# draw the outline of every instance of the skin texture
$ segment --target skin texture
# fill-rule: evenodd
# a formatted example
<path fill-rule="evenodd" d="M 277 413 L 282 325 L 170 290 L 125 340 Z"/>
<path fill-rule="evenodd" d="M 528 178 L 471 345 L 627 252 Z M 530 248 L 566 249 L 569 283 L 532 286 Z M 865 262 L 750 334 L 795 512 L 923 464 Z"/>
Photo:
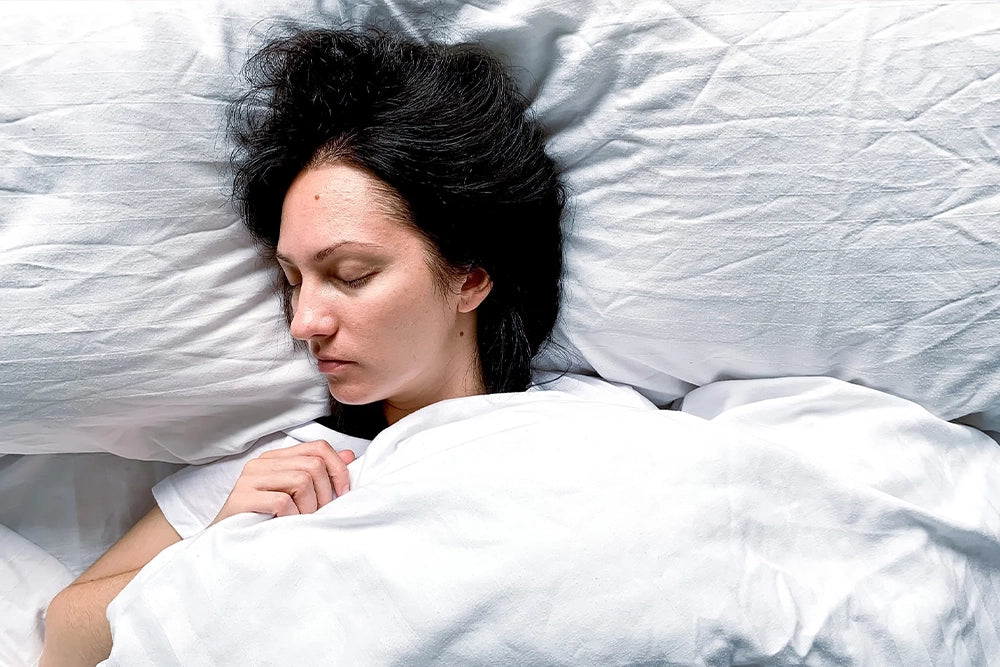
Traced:
<path fill-rule="evenodd" d="M 307 343 L 315 358 L 335 360 L 347 363 L 318 363 L 334 398 L 350 406 L 382 401 L 389 424 L 422 407 L 444 399 L 484 393 L 476 350 L 476 308 L 488 294 L 492 283 L 481 269 L 450 277 L 445 285 L 432 267 L 431 251 L 419 232 L 401 221 L 385 202 L 387 195 L 374 178 L 353 166 L 337 163 L 304 171 L 290 186 L 284 201 L 277 255 L 289 284 L 293 286 L 291 334 Z"/>
<path fill-rule="evenodd" d="M 349 472 L 345 466 L 356 458 L 354 453 L 348 450 L 337 452 L 325 441 L 320 440 L 266 452 L 247 463 L 228 498 L 211 525 L 233 515 L 245 512 L 258 512 L 276 517 L 312 513 L 350 490 Z"/>
<path fill-rule="evenodd" d="M 112 643 L 110 627 L 105 615 L 108 605 L 148 562 L 165 548 L 182 539 L 155 504 L 153 509 L 77 579 L 53 599 L 47 610 L 45 640 L 39 667 L 93 666 L 110 655 Z M 336 452 L 327 442 L 320 440 L 268 452 L 248 463 L 219 514 L 212 523 L 242 512 L 255 512 L 277 516 L 311 513 L 349 490 L 349 474 L 346 465 L 355 459 L 352 451 Z"/>
<path fill-rule="evenodd" d="M 394 212 L 383 186 L 365 172 L 341 163 L 307 169 L 294 181 L 284 200 L 278 251 L 284 275 L 294 287 L 291 335 L 308 343 L 335 399 L 349 405 L 381 401 L 389 424 L 416 410 L 443 399 L 484 393 L 476 347 L 476 309 L 492 288 L 489 276 L 479 268 L 465 273 L 451 272 L 446 282 L 434 268 L 433 253 L 422 236 Z M 49 605 L 41 667 L 93 665 L 110 655 L 111 630 L 105 615 L 108 604 L 158 552 L 182 539 L 157 506 Z M 267 452 L 248 463 L 213 524 L 240 512 L 256 512 L 276 516 L 311 513 L 350 490 L 347 466 L 354 458 L 352 451 L 337 452 L 323 440 Z"/>
<path fill-rule="evenodd" d="M 151 511 L 77 579 L 53 599 L 47 610 L 44 650 L 39 663 L 41 667 L 60 667 L 74 665 L 94 665 L 109 655 L 111 646 L 110 628 L 105 616 L 105 611 L 109 603 L 132 579 L 141 568 L 166 547 L 180 540 L 180 537 L 167 521 L 157 506 Z"/>

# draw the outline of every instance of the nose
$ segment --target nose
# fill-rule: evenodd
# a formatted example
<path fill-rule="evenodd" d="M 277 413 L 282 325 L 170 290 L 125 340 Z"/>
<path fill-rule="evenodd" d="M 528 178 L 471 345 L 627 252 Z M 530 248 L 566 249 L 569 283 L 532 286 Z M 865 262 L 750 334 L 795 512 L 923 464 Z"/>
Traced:
<path fill-rule="evenodd" d="M 306 341 L 316 338 L 332 336 L 336 331 L 337 320 L 332 311 L 332 304 L 328 303 L 319 290 L 303 283 L 299 288 L 298 294 L 293 294 L 291 301 L 292 311 L 292 319 L 290 325 L 290 333 L 296 339 Z"/>

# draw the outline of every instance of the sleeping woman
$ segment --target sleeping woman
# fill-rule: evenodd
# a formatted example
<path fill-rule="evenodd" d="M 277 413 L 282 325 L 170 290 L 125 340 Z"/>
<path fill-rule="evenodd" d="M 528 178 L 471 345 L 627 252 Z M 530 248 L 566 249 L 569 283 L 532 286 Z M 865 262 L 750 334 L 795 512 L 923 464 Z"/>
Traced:
<path fill-rule="evenodd" d="M 310 433 L 331 436 L 300 443 L 279 436 L 236 460 L 181 471 L 183 483 L 166 482 L 169 489 L 188 489 L 187 504 L 201 506 L 205 525 L 245 511 L 279 516 L 313 512 L 350 490 L 349 464 L 358 448 L 384 428 L 435 402 L 480 394 L 525 391 L 531 384 L 531 360 L 553 329 L 558 310 L 562 256 L 560 222 L 565 196 L 555 162 L 546 154 L 543 132 L 504 66 L 477 46 L 424 45 L 379 31 L 310 30 L 273 40 L 248 62 L 249 91 L 231 108 L 230 131 L 234 142 L 235 198 L 246 225 L 267 256 L 279 265 L 291 335 L 307 347 L 327 381 L 334 409 L 326 424 L 355 438 L 346 438 L 314 424 Z M 162 492 L 157 506 L 52 602 L 48 611 L 42 665 L 95 664 L 110 653 L 111 637 L 105 611 L 109 603 L 156 554 L 181 539 L 173 494 Z"/>

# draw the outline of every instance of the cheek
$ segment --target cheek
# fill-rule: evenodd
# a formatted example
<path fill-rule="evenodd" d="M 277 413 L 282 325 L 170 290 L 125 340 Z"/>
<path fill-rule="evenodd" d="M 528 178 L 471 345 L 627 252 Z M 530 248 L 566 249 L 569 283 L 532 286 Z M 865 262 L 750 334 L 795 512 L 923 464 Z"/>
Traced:
<path fill-rule="evenodd" d="M 400 359 L 408 358 L 416 354 L 416 349 L 424 336 L 429 314 L 427 310 L 429 304 L 404 285 L 392 284 L 370 292 L 353 304 L 350 315 L 345 315 L 340 329 L 350 331 L 357 344 L 371 357 L 385 359 L 391 358 Z"/>
<path fill-rule="evenodd" d="M 385 277 L 384 281 L 373 281 L 351 306 L 350 313 L 344 313 L 341 327 L 342 331 L 349 330 L 357 346 L 364 349 L 369 358 L 394 359 L 400 362 L 422 357 L 448 340 L 453 329 L 457 307 L 457 297 L 449 299 L 436 282 L 433 274 L 424 266 L 422 258 L 413 262 L 413 267 Z"/>
<path fill-rule="evenodd" d="M 440 293 L 433 283 L 425 282 L 424 284 L 400 291 L 392 301 L 393 306 L 383 314 L 385 327 L 401 345 L 400 354 L 410 358 L 418 356 L 431 347 L 436 347 L 445 342 L 454 324 L 454 308 Z"/>

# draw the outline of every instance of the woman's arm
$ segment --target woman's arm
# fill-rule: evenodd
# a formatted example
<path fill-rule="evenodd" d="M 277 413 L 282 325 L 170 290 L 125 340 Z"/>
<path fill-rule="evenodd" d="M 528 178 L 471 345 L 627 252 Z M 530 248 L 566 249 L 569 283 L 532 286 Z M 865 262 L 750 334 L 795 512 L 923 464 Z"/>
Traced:
<path fill-rule="evenodd" d="M 111 648 L 110 626 L 106 618 L 106 609 L 111 600 L 130 582 L 137 572 L 162 550 L 181 539 L 158 507 L 154 508 L 135 525 L 113 546 L 71 584 L 54 598 L 47 610 L 44 647 L 39 666 L 44 667 L 92 666 L 109 656 Z"/>
<path fill-rule="evenodd" d="M 133 579 L 137 572 L 165 548 L 182 539 L 157 505 L 77 579 L 53 599 L 47 611 L 44 649 L 39 667 L 92 666 L 109 656 L 112 644 L 106 610 L 111 601 Z M 310 513 L 349 491 L 350 479 L 347 464 L 355 459 L 351 450 L 336 451 L 326 441 L 318 440 L 268 451 L 246 463 L 240 476 L 213 524 L 237 513 L 255 512 L 277 516 Z"/>

